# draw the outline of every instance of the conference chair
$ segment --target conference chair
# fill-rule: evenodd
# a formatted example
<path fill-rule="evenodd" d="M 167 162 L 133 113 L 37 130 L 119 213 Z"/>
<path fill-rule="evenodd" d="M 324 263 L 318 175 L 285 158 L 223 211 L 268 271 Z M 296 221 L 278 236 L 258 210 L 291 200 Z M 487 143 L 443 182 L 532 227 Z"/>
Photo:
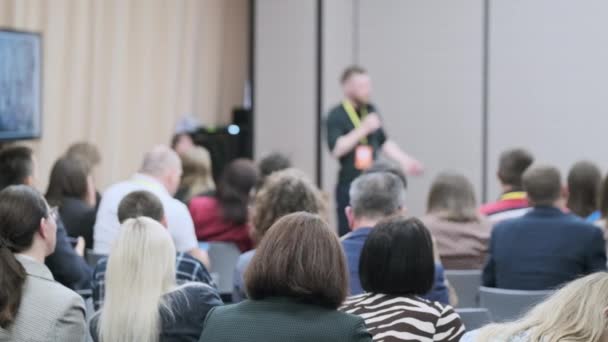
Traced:
<path fill-rule="evenodd" d="M 106 256 L 106 255 L 94 253 L 92 249 L 87 249 L 85 252 L 85 259 L 89 265 L 93 268 L 95 267 L 100 259 Z"/>
<path fill-rule="evenodd" d="M 515 290 L 499 289 L 497 288 L 479 287 L 480 301 L 480 307 L 488 309 L 494 321 L 498 322 L 502 322 L 516 319 L 526 312 L 534 306 L 544 300 L 547 296 L 551 295 L 554 291 L 535 291 Z"/>
<path fill-rule="evenodd" d="M 211 272 L 217 274 L 217 281 L 216 283 L 222 299 L 231 301 L 231 297 L 233 288 L 233 281 L 235 268 L 239 257 L 241 253 L 237 246 L 233 243 L 223 242 L 209 242 L 208 253 L 211 264 Z"/>
<path fill-rule="evenodd" d="M 490 313 L 488 309 L 482 308 L 460 308 L 456 309 L 456 313 L 458 313 L 467 331 L 470 331 L 478 329 L 492 322 L 492 318 Z"/>
<path fill-rule="evenodd" d="M 450 284 L 455 290 L 458 297 L 458 303 L 457 308 L 475 308 L 479 306 L 479 288 L 481 285 L 482 270 L 445 270 L 445 276 L 448 280 Z"/>

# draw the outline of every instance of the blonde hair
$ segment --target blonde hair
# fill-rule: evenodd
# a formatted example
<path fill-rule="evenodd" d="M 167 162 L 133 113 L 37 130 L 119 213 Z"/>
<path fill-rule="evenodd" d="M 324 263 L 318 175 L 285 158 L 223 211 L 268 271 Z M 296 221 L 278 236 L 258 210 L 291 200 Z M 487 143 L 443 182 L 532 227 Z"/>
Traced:
<path fill-rule="evenodd" d="M 112 249 L 108 261 L 105 286 L 106 294 L 98 325 L 100 341 L 107 342 L 158 341 L 161 327 L 159 310 L 169 310 L 167 304 L 163 302 L 162 296 L 175 287 L 175 262 L 176 254 L 174 245 L 168 232 L 161 224 L 147 217 L 141 217 L 125 221 L 121 227 L 120 235 Z"/>
<path fill-rule="evenodd" d="M 215 190 L 215 185 L 212 174 L 212 162 L 208 150 L 201 146 L 197 146 L 192 148 L 180 155 L 183 171 L 180 188 L 185 189 L 184 200 L 188 201 L 193 197 L 202 193 Z"/>
<path fill-rule="evenodd" d="M 608 321 L 604 310 L 608 307 L 608 272 L 599 272 L 576 280 L 568 284 L 543 302 L 535 307 L 519 320 L 513 322 L 501 324 L 492 324 L 481 329 L 476 339 L 479 342 L 499 340 L 507 340 L 521 334 L 526 334 L 527 341 L 534 342 L 599 342 L 607 327 Z"/>

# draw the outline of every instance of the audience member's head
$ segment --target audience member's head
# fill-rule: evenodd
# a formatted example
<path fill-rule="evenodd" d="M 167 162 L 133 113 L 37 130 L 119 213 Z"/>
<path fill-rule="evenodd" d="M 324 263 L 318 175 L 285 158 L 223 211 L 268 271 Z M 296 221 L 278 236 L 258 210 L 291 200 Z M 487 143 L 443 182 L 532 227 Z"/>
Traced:
<path fill-rule="evenodd" d="M 521 190 L 522 186 L 522 178 L 523 174 L 533 163 L 534 159 L 531 153 L 523 149 L 512 149 L 504 152 L 500 155 L 498 169 L 498 177 L 503 187 L 503 191 L 508 191 Z"/>
<path fill-rule="evenodd" d="M 151 192 L 142 190 L 143 191 L 135 191 L 130 193 L 121 200 L 118 207 L 118 221 L 122 224 L 129 219 L 134 219 L 140 217 L 147 217 L 159 222 L 165 226 L 166 226 L 166 222 L 164 210 L 162 203 L 158 197 Z"/>
<path fill-rule="evenodd" d="M 78 142 L 71 145 L 66 152 L 65 157 L 72 159 L 79 159 L 88 164 L 88 168 L 92 170 L 96 167 L 101 163 L 101 155 L 98 149 L 94 144 L 87 142 Z"/>
<path fill-rule="evenodd" d="M 286 297 L 298 300 L 303 303 L 314 304 L 333 309 L 337 309 L 343 302 L 347 294 L 348 277 L 345 258 L 338 237 L 319 216 L 301 212 L 287 215 L 278 220 L 267 232 L 245 273 L 245 282 L 249 298 L 256 300 L 261 300 L 272 297 Z"/>
<path fill-rule="evenodd" d="M 218 200 L 222 208 L 224 219 L 235 224 L 243 224 L 247 222 L 248 218 L 248 207 L 251 191 L 257 182 L 258 176 L 258 169 L 253 161 L 246 159 L 236 159 L 226 166 L 222 174 L 218 184 L 217 195 Z"/>
<path fill-rule="evenodd" d="M 181 180 L 180 189 L 183 189 L 183 200 L 187 202 L 193 197 L 202 194 L 211 192 L 215 190 L 215 184 L 213 179 L 211 158 L 208 150 L 200 146 L 196 146 L 180 154 L 182 164 L 183 172 Z"/>
<path fill-rule="evenodd" d="M 352 182 L 350 189 L 350 204 L 346 209 L 346 215 L 348 219 L 350 227 L 354 229 L 366 226 L 373 226 L 380 220 L 389 216 L 403 212 L 405 209 L 405 187 L 402 180 L 393 174 L 388 172 L 375 172 L 361 175 Z"/>
<path fill-rule="evenodd" d="M 262 186 L 267 177 L 274 173 L 291 167 L 291 161 L 288 157 L 281 153 L 275 152 L 264 157 L 259 161 L 258 165 L 260 176 L 258 187 Z"/>
<path fill-rule="evenodd" d="M 99 320 L 99 336 L 102 341 L 157 341 L 160 329 L 160 316 L 159 307 L 163 308 L 162 296 L 175 286 L 175 262 L 176 254 L 174 245 L 168 231 L 159 222 L 147 217 L 139 217 L 134 219 L 129 219 L 124 222 L 120 230 L 120 234 L 111 251 L 108 261 L 105 285 L 105 300 Z"/>
<path fill-rule="evenodd" d="M 253 203 L 254 206 L 252 215 L 253 235 L 254 240 L 260 241 L 268 229 L 280 218 L 288 214 L 296 212 L 307 212 L 320 215 L 322 217 L 326 217 L 327 213 L 327 207 L 321 192 L 307 177 L 303 172 L 295 169 L 287 169 L 273 173 L 269 176 L 263 186 L 256 194 Z"/>
<path fill-rule="evenodd" d="M 382 161 L 377 161 L 368 169 L 364 171 L 364 175 L 365 174 L 380 172 L 386 172 L 391 173 L 400 178 L 404 184 L 404 188 L 408 189 L 407 188 L 407 178 L 401 167 L 394 163 L 386 160 L 380 160 Z"/>
<path fill-rule="evenodd" d="M 13 254 L 26 254 L 36 258 L 40 262 L 54 251 L 56 240 L 56 229 L 55 214 L 51 212 L 42 195 L 32 188 L 24 185 L 12 185 L 0 191 L 0 327 L 7 329 L 15 320 L 20 305 L 26 278 L 25 270 Z"/>
<path fill-rule="evenodd" d="M 603 218 L 607 218 L 608 216 L 608 175 L 606 175 L 602 182 L 601 187 L 599 198 L 599 209 L 601 213 L 601 217 Z"/>
<path fill-rule="evenodd" d="M 14 146 L 12 147 L 8 147 L 0 151 L 0 190 L 8 186 L 13 185 L 23 184 L 31 186 L 35 185 L 35 169 L 33 153 L 29 147 L 21 146 Z"/>
<path fill-rule="evenodd" d="M 525 171 L 523 178 L 523 188 L 527 193 L 528 199 L 533 206 L 555 206 L 560 199 L 562 194 L 562 185 L 560 172 L 557 168 L 550 166 L 534 166 Z"/>
<path fill-rule="evenodd" d="M 176 133 L 172 138 L 171 144 L 171 148 L 177 153 L 181 155 L 189 150 L 195 146 L 193 139 L 189 133 Z"/>
<path fill-rule="evenodd" d="M 179 186 L 182 172 L 182 167 L 180 158 L 174 151 L 163 145 L 160 145 L 155 147 L 150 151 L 145 154 L 140 170 L 141 173 L 147 175 L 156 179 L 163 184 L 166 189 L 171 195 L 175 194 Z"/>
<path fill-rule="evenodd" d="M 525 341 L 567 341 L 602 342 L 606 341 L 608 322 L 608 274 L 604 272 L 598 272 L 576 280 L 568 284 L 544 301 L 536 306 L 520 319 L 516 321 L 500 324 L 492 324 L 481 329 L 475 341 L 511 341 L 513 337 L 525 335 Z"/>
<path fill-rule="evenodd" d="M 599 192 L 601 185 L 601 172 L 597 166 L 593 163 L 588 161 L 579 161 L 570 170 L 567 181 L 569 195 L 567 205 L 570 210 L 575 214 L 581 217 L 585 218 L 598 209 Z"/>
<path fill-rule="evenodd" d="M 93 196 L 95 191 L 93 185 L 89 164 L 82 160 L 77 158 L 62 157 L 56 161 L 51 171 L 49 183 L 46 194 L 47 201 L 53 206 L 62 206 L 65 198 L 71 198 L 79 199 L 86 202 Z"/>
<path fill-rule="evenodd" d="M 359 268 L 361 283 L 366 292 L 394 295 L 417 295 L 421 296 L 429 292 L 433 285 L 435 268 L 432 237 L 430 233 L 420 220 L 413 218 L 408 219 L 401 216 L 397 216 L 379 222 L 367 238 L 360 257 Z"/>
<path fill-rule="evenodd" d="M 434 181 L 430 190 L 427 205 L 427 212 L 436 215 L 445 220 L 456 222 L 467 222 L 478 221 L 479 218 L 477 210 L 477 205 L 473 186 L 465 176 L 455 173 L 441 173 Z"/>
<path fill-rule="evenodd" d="M 355 102 L 355 104 L 360 105 L 369 103 L 371 92 L 371 80 L 366 70 L 359 66 L 354 65 L 345 69 L 343 72 L 340 80 L 342 85 L 345 96 L 350 100 Z"/>

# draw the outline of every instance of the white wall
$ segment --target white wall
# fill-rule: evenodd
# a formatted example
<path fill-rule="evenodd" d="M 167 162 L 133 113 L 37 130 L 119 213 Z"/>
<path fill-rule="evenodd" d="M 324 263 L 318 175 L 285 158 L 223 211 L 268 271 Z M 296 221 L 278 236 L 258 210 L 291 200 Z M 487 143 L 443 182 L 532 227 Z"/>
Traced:
<path fill-rule="evenodd" d="M 284 152 L 291 157 L 295 167 L 303 169 L 313 180 L 316 172 L 316 44 L 315 34 L 317 24 L 315 17 L 317 9 L 315 1 L 288 0 L 255 0 L 255 25 L 254 89 L 255 133 L 255 154 L 256 158 L 274 151 Z"/>
<path fill-rule="evenodd" d="M 570 166 L 579 159 L 587 158 L 597 162 L 605 171 L 608 166 L 607 152 L 603 143 L 608 129 L 608 38 L 606 32 L 606 20 L 608 12 L 608 2 L 599 0 L 576 1 L 558 0 L 493 0 L 491 6 L 490 29 L 489 146 L 489 170 L 490 198 L 499 195 L 495 179 L 497 157 L 502 150 L 515 146 L 527 147 L 535 154 L 540 162 L 555 164 L 565 173 Z"/>

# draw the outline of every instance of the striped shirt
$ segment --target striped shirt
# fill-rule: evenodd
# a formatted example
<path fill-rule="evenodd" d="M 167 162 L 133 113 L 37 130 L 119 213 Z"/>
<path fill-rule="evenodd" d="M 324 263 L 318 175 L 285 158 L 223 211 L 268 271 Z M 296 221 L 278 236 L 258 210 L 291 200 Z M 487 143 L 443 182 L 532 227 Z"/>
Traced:
<path fill-rule="evenodd" d="M 464 327 L 459 316 L 452 307 L 435 302 L 431 302 L 416 296 L 406 296 L 402 297 L 379 294 L 366 293 L 358 296 L 350 297 L 344 304 L 341 311 L 359 316 L 364 319 L 369 332 L 373 335 L 373 341 L 384 342 L 409 341 L 429 342 L 442 341 L 459 341 L 465 331 Z"/>
<path fill-rule="evenodd" d="M 179 252 L 176 255 L 176 282 L 181 285 L 190 282 L 201 282 L 215 288 L 216 287 L 209 273 L 203 264 L 193 257 L 185 253 Z M 93 272 L 92 287 L 92 296 L 95 310 L 99 310 L 103 304 L 105 296 L 105 280 L 108 258 L 104 257 L 99 260 Z"/>

